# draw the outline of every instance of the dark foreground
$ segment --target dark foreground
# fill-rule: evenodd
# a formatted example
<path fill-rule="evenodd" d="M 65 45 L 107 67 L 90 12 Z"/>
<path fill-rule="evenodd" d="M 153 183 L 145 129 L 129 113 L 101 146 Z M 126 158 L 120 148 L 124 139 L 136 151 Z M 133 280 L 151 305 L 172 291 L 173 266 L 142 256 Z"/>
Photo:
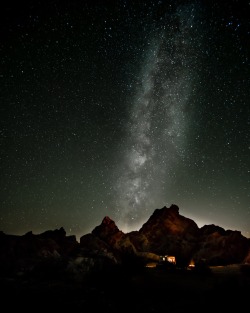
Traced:
<path fill-rule="evenodd" d="M 136 271 L 122 270 L 93 273 L 80 280 L 70 280 L 64 277 L 55 277 L 51 278 L 45 277 L 33 278 L 7 278 L 1 279 L 1 305 L 6 308 L 6 312 L 14 312 L 14 310 L 24 310 L 24 312 L 69 312 L 73 311 L 86 313 L 95 312 L 124 312 L 128 313 L 137 312 L 183 312 L 192 310 L 192 312 L 208 312 L 212 310 L 216 312 L 223 312 L 235 310 L 238 312 L 242 309 L 249 308 L 250 282 L 250 273 L 242 273 L 237 265 L 224 267 L 210 268 L 210 272 L 197 272 L 188 270 L 147 268 Z"/>

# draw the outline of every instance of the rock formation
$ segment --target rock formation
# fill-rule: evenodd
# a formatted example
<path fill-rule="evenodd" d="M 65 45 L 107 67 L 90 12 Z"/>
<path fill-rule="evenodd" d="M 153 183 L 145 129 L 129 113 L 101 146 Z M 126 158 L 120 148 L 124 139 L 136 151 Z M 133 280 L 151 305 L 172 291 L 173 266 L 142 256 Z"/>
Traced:
<path fill-rule="evenodd" d="M 31 232 L 21 236 L 10 235 L 0 232 L 0 261 L 1 267 L 0 276 L 9 273 L 23 274 L 29 272 L 43 273 L 44 267 L 40 264 L 46 264 L 46 270 L 49 268 L 55 272 L 55 268 L 59 269 L 65 273 L 74 275 L 80 271 L 84 276 L 89 270 L 103 269 L 115 265 L 124 265 L 130 268 L 135 268 L 145 264 L 150 261 L 159 261 L 161 256 L 168 255 L 175 256 L 177 267 L 186 268 L 192 259 L 197 263 L 205 259 L 208 265 L 225 265 L 235 263 L 241 264 L 249 263 L 250 247 L 250 240 L 243 236 L 240 231 L 226 230 L 219 226 L 213 225 L 206 225 L 200 228 L 193 220 L 180 215 L 178 206 L 172 205 L 168 208 L 156 209 L 145 224 L 137 231 L 123 233 L 108 216 L 104 217 L 100 225 L 96 226 L 91 233 L 83 235 L 80 239 L 80 243 L 77 242 L 75 236 L 67 236 L 63 228 L 47 231 L 41 234 L 35 235 Z"/>

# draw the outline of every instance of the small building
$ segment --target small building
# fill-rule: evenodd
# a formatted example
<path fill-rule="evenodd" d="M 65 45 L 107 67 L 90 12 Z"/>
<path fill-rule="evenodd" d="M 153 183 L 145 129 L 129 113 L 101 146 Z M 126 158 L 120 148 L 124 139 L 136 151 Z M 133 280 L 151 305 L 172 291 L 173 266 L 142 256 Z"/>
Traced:
<path fill-rule="evenodd" d="M 176 264 L 176 260 L 175 256 L 167 256 L 167 261 L 171 263 Z"/>
<path fill-rule="evenodd" d="M 172 256 L 166 255 L 164 256 L 160 256 L 160 263 L 167 262 L 174 264 L 176 264 L 176 260 L 175 256 Z"/>

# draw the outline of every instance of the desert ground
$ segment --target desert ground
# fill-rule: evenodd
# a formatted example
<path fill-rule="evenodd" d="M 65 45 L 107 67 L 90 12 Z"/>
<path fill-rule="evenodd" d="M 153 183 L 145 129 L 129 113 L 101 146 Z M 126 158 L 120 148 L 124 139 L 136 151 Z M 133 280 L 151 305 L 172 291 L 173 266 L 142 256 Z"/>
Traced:
<path fill-rule="evenodd" d="M 86 313 L 97 312 L 132 312 L 183 312 L 188 311 L 197 312 L 208 311 L 223 312 L 235 310 L 237 312 L 242 309 L 249 307 L 250 283 L 250 277 L 249 272 L 245 273 L 240 269 L 240 264 L 220 267 L 211 267 L 205 272 L 197 272 L 192 270 L 156 268 L 152 267 L 144 268 L 139 270 L 109 271 L 93 273 L 82 279 L 69 280 L 64 277 L 50 278 L 39 277 L 39 279 L 29 278 L 1 279 L 1 303 L 10 312 L 17 310 L 24 310 L 24 312 L 69 312 L 73 311 Z"/>

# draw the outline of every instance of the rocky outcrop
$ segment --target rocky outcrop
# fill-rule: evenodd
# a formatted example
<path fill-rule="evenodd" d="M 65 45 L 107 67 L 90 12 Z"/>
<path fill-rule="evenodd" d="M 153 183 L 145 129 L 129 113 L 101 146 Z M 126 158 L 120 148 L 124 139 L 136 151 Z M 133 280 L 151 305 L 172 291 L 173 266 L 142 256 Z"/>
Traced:
<path fill-rule="evenodd" d="M 93 258 L 93 257 L 98 258 L 104 258 L 109 259 L 111 263 L 116 264 L 120 263 L 121 261 L 119 255 L 116 250 L 111 245 L 107 243 L 103 240 L 91 233 L 92 234 L 87 234 L 81 237 L 80 240 L 80 248 L 78 252 L 78 256 L 83 256 Z"/>
<path fill-rule="evenodd" d="M 185 267 L 189 264 L 190 260 L 194 260 L 199 263 L 202 260 L 206 260 L 207 264 L 214 265 L 218 265 L 236 263 L 240 263 L 245 260 L 250 246 L 248 239 L 241 235 L 239 231 L 226 230 L 219 226 L 213 225 L 205 225 L 200 229 L 194 221 L 179 214 L 179 206 L 172 205 L 168 208 L 156 209 L 145 224 L 139 230 L 124 234 L 109 217 L 105 217 L 100 225 L 93 230 L 92 234 L 111 248 L 119 254 L 121 262 L 123 259 L 124 255 L 134 256 L 144 260 L 144 262 L 158 258 L 162 255 L 174 255 L 176 258 L 177 266 Z"/>
<path fill-rule="evenodd" d="M 196 251 L 193 256 L 194 260 L 206 259 L 209 265 L 225 265 L 237 263 L 243 263 L 246 258 L 249 248 L 249 243 L 248 239 L 241 235 L 240 231 L 225 230 L 219 226 L 211 225 L 204 225 L 200 230 L 199 244 Z"/>
<path fill-rule="evenodd" d="M 120 249 L 120 243 L 124 238 L 125 236 L 123 232 L 119 230 L 114 221 L 110 219 L 110 218 L 106 216 L 102 221 L 102 223 L 98 226 L 96 226 L 92 232 L 93 236 L 94 235 L 116 249 Z"/>
<path fill-rule="evenodd" d="M 31 231 L 22 236 L 7 235 L 0 231 L 0 277 L 2 275 L 32 272 L 44 277 L 46 273 L 56 273 L 61 277 L 65 272 L 76 279 L 85 276 L 88 271 L 102 270 L 117 265 L 131 269 L 140 267 L 148 262 L 160 260 L 160 256 L 167 255 L 173 255 L 176 259 L 176 265 L 180 267 L 186 267 L 192 259 L 198 264 L 205 260 L 207 265 L 221 265 L 250 263 L 250 240 L 246 238 L 238 231 L 226 230 L 219 226 L 213 225 L 206 225 L 200 228 L 194 221 L 179 214 L 179 207 L 173 204 L 168 208 L 156 209 L 145 224 L 137 231 L 125 233 L 118 229 L 114 221 L 107 216 L 104 217 L 100 225 L 96 226 L 91 233 L 83 235 L 80 239 L 80 243 L 77 242 L 75 236 L 66 236 L 66 231 L 62 228 L 34 235 Z"/>
<path fill-rule="evenodd" d="M 1 263 L 0 274 L 6 275 L 6 273 L 17 274 L 15 273 L 24 274 L 42 268 L 41 263 L 48 265 L 54 264 L 68 257 L 75 252 L 78 247 L 78 243 L 75 236 L 66 236 L 66 231 L 62 228 L 52 231 L 50 230 L 40 234 L 36 235 L 31 232 L 29 232 L 22 236 L 14 235 L 9 235 L 2 232 L 0 234 L 0 265 Z"/>
<path fill-rule="evenodd" d="M 199 237 L 199 229 L 197 225 L 194 221 L 179 214 L 179 207 L 173 204 L 170 208 L 164 207 L 161 209 L 156 209 L 152 215 L 146 223 L 142 227 L 139 231 L 140 234 L 147 238 L 148 242 L 148 250 L 159 255 L 174 255 L 178 261 L 179 265 L 182 266 L 182 263 L 188 263 L 197 246 L 197 241 Z"/>
<path fill-rule="evenodd" d="M 199 229 L 197 225 L 194 221 L 179 214 L 179 207 L 176 205 L 171 205 L 170 208 L 164 207 L 161 209 L 156 209 L 152 215 L 146 223 L 142 227 L 139 231 L 141 233 L 148 237 L 159 239 L 163 236 L 167 235 L 186 236 L 186 237 L 191 236 L 197 236 Z"/>

